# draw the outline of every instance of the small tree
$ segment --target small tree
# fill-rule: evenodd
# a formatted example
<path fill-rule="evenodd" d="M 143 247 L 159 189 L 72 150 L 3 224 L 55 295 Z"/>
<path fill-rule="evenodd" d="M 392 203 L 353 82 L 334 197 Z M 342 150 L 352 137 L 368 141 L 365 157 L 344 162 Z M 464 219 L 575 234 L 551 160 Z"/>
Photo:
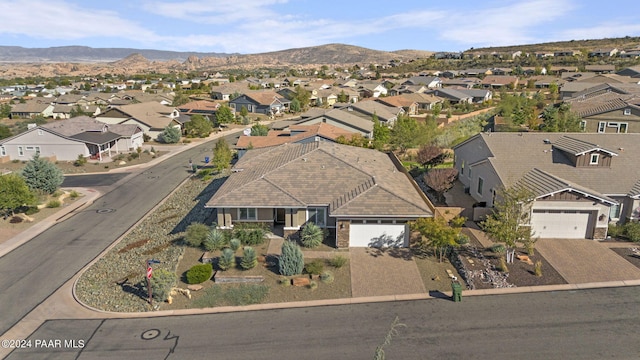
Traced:
<path fill-rule="evenodd" d="M 13 215 L 16 209 L 21 207 L 35 204 L 36 198 L 30 189 L 23 178 L 15 174 L 8 174 L 6 175 L 0 176 L 0 211 L 5 214 L 9 215 Z"/>
<path fill-rule="evenodd" d="M 208 136 L 212 131 L 212 125 L 210 121 L 200 114 L 196 114 L 191 116 L 190 121 L 185 123 L 185 129 L 187 137 L 195 137 L 204 138 Z"/>
<path fill-rule="evenodd" d="M 531 227 L 522 225 L 529 224 L 530 214 L 530 204 L 534 198 L 530 191 L 521 187 L 502 188 L 497 192 L 496 197 L 498 201 L 494 203 L 494 212 L 488 216 L 482 224 L 483 229 L 489 234 L 494 241 L 504 243 L 507 251 L 505 252 L 507 263 L 513 262 L 516 244 L 530 241 L 532 234 Z"/>
<path fill-rule="evenodd" d="M 322 229 L 312 222 L 308 222 L 303 228 L 301 234 L 301 241 L 303 245 L 308 248 L 313 248 L 317 247 L 321 245 L 324 237 L 324 233 Z"/>
<path fill-rule="evenodd" d="M 453 168 L 446 168 L 442 169 L 432 169 L 427 172 L 424 176 L 424 180 L 427 185 L 437 193 L 440 201 L 443 201 L 444 193 L 449 190 L 452 186 L 457 177 L 458 173 L 457 169 Z"/>
<path fill-rule="evenodd" d="M 257 257 L 255 250 L 252 247 L 246 246 L 243 251 L 243 255 L 240 263 L 240 267 L 244 270 L 248 270 L 253 268 L 258 264 Z"/>
<path fill-rule="evenodd" d="M 12 136 L 12 133 L 9 127 L 3 124 L 0 124 L 0 139 L 2 139 L 7 138 Z"/>
<path fill-rule="evenodd" d="M 226 105 L 221 105 L 216 112 L 216 119 L 219 124 L 226 124 L 231 123 L 234 121 L 234 117 L 232 112 L 230 108 Z"/>
<path fill-rule="evenodd" d="M 175 286 L 177 279 L 176 274 L 167 270 L 163 269 L 158 269 L 153 271 L 153 274 L 150 280 L 153 298 L 160 301 L 164 301 L 168 298 L 171 288 Z M 147 292 L 147 281 L 145 280 L 142 287 L 145 292 Z"/>
<path fill-rule="evenodd" d="M 193 247 L 200 247 L 208 236 L 210 232 L 210 228 L 206 225 L 201 223 L 192 223 L 187 227 L 184 239 L 186 243 Z"/>
<path fill-rule="evenodd" d="M 235 253 L 232 249 L 228 248 L 225 248 L 222 252 L 219 258 L 218 263 L 218 267 L 223 271 L 227 270 L 236 266 L 236 260 Z"/>
<path fill-rule="evenodd" d="M 230 163 L 232 159 L 232 153 L 230 148 L 224 138 L 220 138 L 217 142 L 215 146 L 213 158 L 213 164 L 218 171 L 221 171 L 230 167 Z"/>
<path fill-rule="evenodd" d="M 267 126 L 266 125 L 256 124 L 251 127 L 251 136 L 267 136 L 269 130 Z"/>
<path fill-rule="evenodd" d="M 164 143 L 170 144 L 177 143 L 180 141 L 181 135 L 180 129 L 176 127 L 169 125 L 163 129 L 163 131 L 159 136 L 159 140 Z"/>
<path fill-rule="evenodd" d="M 285 241 L 282 246 L 281 250 L 281 254 L 278 263 L 279 267 L 279 271 L 281 275 L 289 276 L 294 275 L 301 274 L 303 270 L 304 266 L 304 257 L 302 252 L 299 246 L 293 242 L 289 241 Z"/>
<path fill-rule="evenodd" d="M 375 149 L 382 150 L 385 146 L 385 145 L 389 143 L 390 137 L 390 131 L 391 131 L 387 125 L 380 122 L 377 115 L 375 113 L 373 116 L 374 127 L 373 125 L 373 146 Z"/>
<path fill-rule="evenodd" d="M 46 159 L 42 158 L 36 153 L 30 161 L 26 164 L 21 173 L 22 176 L 29 187 L 33 190 L 42 192 L 48 194 L 54 193 L 62 183 L 64 179 L 64 173 L 56 165 Z"/>
<path fill-rule="evenodd" d="M 441 147 L 432 145 L 424 145 L 420 147 L 417 153 L 417 161 L 422 165 L 430 168 L 437 165 L 442 163 L 445 157 L 445 153 Z"/>
<path fill-rule="evenodd" d="M 435 256 L 437 256 L 441 263 L 444 259 L 447 248 L 459 246 L 457 240 L 458 238 L 459 230 L 448 226 L 444 220 L 431 218 L 420 218 L 410 224 L 412 230 L 418 231 L 422 237 L 422 241 L 420 242 L 420 246 L 423 250 L 428 249 L 432 249 Z"/>

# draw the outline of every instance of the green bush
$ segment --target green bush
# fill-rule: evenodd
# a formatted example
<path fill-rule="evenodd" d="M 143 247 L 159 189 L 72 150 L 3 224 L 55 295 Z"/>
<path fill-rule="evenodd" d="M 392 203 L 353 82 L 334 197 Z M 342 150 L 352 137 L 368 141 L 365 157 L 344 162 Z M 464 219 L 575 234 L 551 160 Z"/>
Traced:
<path fill-rule="evenodd" d="M 329 260 L 329 264 L 335 268 L 340 268 L 345 265 L 348 259 L 345 257 L 340 255 L 336 255 Z"/>
<path fill-rule="evenodd" d="M 219 250 L 225 247 L 226 243 L 226 239 L 222 231 L 215 229 L 211 229 L 207 236 L 202 243 L 204 248 L 208 251 Z"/>
<path fill-rule="evenodd" d="M 464 225 L 467 220 L 467 218 L 462 216 L 456 216 L 449 221 L 450 226 L 456 228 L 460 228 Z"/>
<path fill-rule="evenodd" d="M 150 280 L 153 298 L 162 301 L 168 300 L 167 299 L 172 287 L 175 286 L 176 281 L 178 277 L 174 273 L 164 269 L 158 269 L 153 271 L 153 275 Z M 142 283 L 142 288 L 145 295 L 148 291 L 146 279 Z"/>
<path fill-rule="evenodd" d="M 289 241 L 285 241 L 282 246 L 281 250 L 281 254 L 278 261 L 279 271 L 281 275 L 290 276 L 300 274 L 302 273 L 304 266 L 304 259 L 303 254 L 299 246 L 293 242 Z"/>
<path fill-rule="evenodd" d="M 463 234 L 458 234 L 457 238 L 456 239 L 456 243 L 459 245 L 465 245 L 469 243 L 470 241 L 469 237 Z"/>
<path fill-rule="evenodd" d="M 200 264 L 195 265 L 189 269 L 186 273 L 186 279 L 188 284 L 199 284 L 204 282 L 208 280 L 212 277 L 213 273 L 213 269 L 210 263 Z"/>
<path fill-rule="evenodd" d="M 253 268 L 258 264 L 257 257 L 255 250 L 252 247 L 246 246 L 243 251 L 243 255 L 240 263 L 240 267 L 244 270 L 248 270 Z"/>
<path fill-rule="evenodd" d="M 309 289 L 313 290 L 317 289 L 318 285 L 319 284 L 315 281 L 310 281 L 309 286 L 308 284 Z"/>
<path fill-rule="evenodd" d="M 257 228 L 246 228 L 242 228 L 234 229 L 233 236 L 234 238 L 238 238 L 244 245 L 254 246 L 262 244 L 264 241 L 264 237 L 265 233 L 264 229 L 256 227 Z"/>
<path fill-rule="evenodd" d="M 623 236 L 624 234 L 624 226 L 622 226 L 615 224 L 609 224 L 608 227 L 608 235 L 614 238 L 618 238 Z"/>
<path fill-rule="evenodd" d="M 56 199 L 51 199 L 53 200 L 48 201 L 46 205 L 47 208 L 57 208 L 61 206 L 61 202 L 60 201 Z"/>
<path fill-rule="evenodd" d="M 85 158 L 83 154 L 79 154 L 77 158 L 74 162 L 74 166 L 78 167 L 83 166 L 87 163 L 87 159 Z"/>
<path fill-rule="evenodd" d="M 535 262 L 534 268 L 534 272 L 537 277 L 541 277 L 542 275 L 542 261 L 539 260 Z"/>
<path fill-rule="evenodd" d="M 164 143 L 171 144 L 177 143 L 180 141 L 181 135 L 181 131 L 177 128 L 169 125 L 163 129 L 163 131 L 159 136 L 159 140 Z"/>
<path fill-rule="evenodd" d="M 504 245 L 502 244 L 495 244 L 491 247 L 491 251 L 496 254 L 500 255 L 505 253 L 506 251 L 506 249 Z"/>
<path fill-rule="evenodd" d="M 309 263 L 305 264 L 304 269 L 308 274 L 319 275 L 324 271 L 324 262 L 320 259 L 316 259 Z"/>
<path fill-rule="evenodd" d="M 324 271 L 320 276 L 320 280 L 324 283 L 332 283 L 334 280 L 334 276 L 331 272 L 327 271 Z"/>
<path fill-rule="evenodd" d="M 184 239 L 187 244 L 193 247 L 200 247 L 209 234 L 210 228 L 204 224 L 200 223 L 192 223 L 187 227 Z"/>
<path fill-rule="evenodd" d="M 128 155 L 133 159 L 135 159 L 139 158 L 140 154 L 136 152 L 133 152 Z"/>
<path fill-rule="evenodd" d="M 624 225 L 624 235 L 631 241 L 636 242 L 640 242 L 640 222 L 629 222 Z"/>
<path fill-rule="evenodd" d="M 312 222 L 306 224 L 303 229 L 301 233 L 301 242 L 305 247 L 309 248 L 313 248 L 317 247 L 321 245 L 324 237 L 324 233 L 323 230 Z"/>
<path fill-rule="evenodd" d="M 235 254 L 233 250 L 229 248 L 225 248 L 222 252 L 219 258 L 218 263 L 218 267 L 223 271 L 227 270 L 236 266 L 236 259 Z"/>
<path fill-rule="evenodd" d="M 75 199 L 79 197 L 80 195 L 76 190 L 72 190 L 69 194 L 69 196 L 71 199 Z"/>
<path fill-rule="evenodd" d="M 235 238 L 234 238 L 229 241 L 229 245 L 232 251 L 237 251 L 241 246 L 241 242 L 239 239 Z"/>

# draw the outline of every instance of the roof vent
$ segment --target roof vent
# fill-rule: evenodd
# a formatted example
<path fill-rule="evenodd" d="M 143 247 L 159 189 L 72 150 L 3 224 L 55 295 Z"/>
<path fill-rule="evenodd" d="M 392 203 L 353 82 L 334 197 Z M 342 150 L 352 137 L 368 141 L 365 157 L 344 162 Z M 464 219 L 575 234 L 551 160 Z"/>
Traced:
<path fill-rule="evenodd" d="M 549 139 L 545 139 L 542 141 L 546 144 L 551 144 L 551 141 Z"/>

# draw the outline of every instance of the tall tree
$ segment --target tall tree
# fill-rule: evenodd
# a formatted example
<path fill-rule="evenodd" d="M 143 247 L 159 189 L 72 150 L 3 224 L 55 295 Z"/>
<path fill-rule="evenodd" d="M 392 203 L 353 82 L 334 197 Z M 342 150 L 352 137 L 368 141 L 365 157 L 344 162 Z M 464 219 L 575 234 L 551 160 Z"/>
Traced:
<path fill-rule="evenodd" d="M 563 103 L 558 106 L 549 105 L 543 109 L 542 116 L 543 123 L 542 126 L 542 130 L 548 132 L 581 132 L 581 119 L 578 115 L 571 111 L 570 105 L 566 103 Z"/>
<path fill-rule="evenodd" d="M 164 143 L 170 144 L 177 143 L 179 142 L 181 137 L 181 133 L 180 129 L 170 125 L 169 125 L 164 128 L 162 133 L 159 136 L 159 140 Z"/>
<path fill-rule="evenodd" d="M 230 163 L 233 155 L 230 148 L 228 144 L 224 138 L 220 138 L 217 142 L 214 149 L 213 160 L 213 164 L 218 171 L 221 171 L 230 167 Z"/>
<path fill-rule="evenodd" d="M 388 145 L 390 138 L 390 133 L 391 131 L 387 125 L 379 121 L 378 117 L 375 113 L 373 116 L 374 127 L 373 125 L 373 140 L 372 144 L 375 149 L 382 150 L 387 143 Z"/>
<path fill-rule="evenodd" d="M 33 157 L 25 166 L 22 170 L 21 174 L 30 189 L 48 194 L 55 192 L 62 183 L 64 178 L 63 172 L 53 163 L 46 159 L 42 158 L 36 153 Z"/>
<path fill-rule="evenodd" d="M 226 105 L 222 104 L 216 112 L 216 119 L 219 124 L 226 124 L 231 123 L 234 121 L 234 117 L 232 112 L 230 108 Z"/>
<path fill-rule="evenodd" d="M 494 204 L 494 211 L 482 223 L 482 227 L 493 240 L 497 242 L 504 243 L 506 248 L 507 263 L 513 262 L 513 257 L 517 243 L 526 243 L 530 241 L 532 236 L 532 232 L 530 227 L 522 224 L 530 224 L 530 206 L 534 198 L 533 194 L 527 189 L 521 187 L 501 188 L 496 195 L 497 200 Z"/>
<path fill-rule="evenodd" d="M 188 95 L 182 92 L 177 92 L 174 97 L 173 101 L 172 102 L 172 106 L 176 107 L 187 103 L 191 100 L 190 99 Z"/>
<path fill-rule="evenodd" d="M 4 214 L 12 216 L 16 209 L 25 206 L 29 206 L 35 204 L 36 198 L 23 178 L 16 174 L 9 174 L 0 176 L 0 211 Z"/>
<path fill-rule="evenodd" d="M 191 116 L 190 121 L 185 123 L 185 129 L 187 137 L 196 137 L 203 138 L 208 136 L 212 131 L 212 125 L 210 121 L 202 115 L 196 114 Z"/>
<path fill-rule="evenodd" d="M 417 147 L 430 142 L 434 139 L 437 132 L 437 124 L 433 121 L 428 120 L 423 124 L 408 116 L 404 115 L 400 115 L 390 132 L 389 142 L 391 146 L 403 153 L 408 149 Z"/>

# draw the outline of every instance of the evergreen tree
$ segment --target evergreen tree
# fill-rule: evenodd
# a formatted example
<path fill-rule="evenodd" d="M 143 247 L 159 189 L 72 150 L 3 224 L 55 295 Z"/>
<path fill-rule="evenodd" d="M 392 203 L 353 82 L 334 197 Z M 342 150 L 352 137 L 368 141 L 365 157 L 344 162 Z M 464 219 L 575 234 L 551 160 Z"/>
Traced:
<path fill-rule="evenodd" d="M 30 189 L 48 194 L 55 192 L 62 183 L 64 178 L 63 172 L 57 166 L 46 159 L 40 158 L 37 152 L 30 161 L 26 164 L 21 173 Z"/>
<path fill-rule="evenodd" d="M 177 143 L 179 142 L 181 137 L 181 130 L 173 126 L 169 125 L 163 129 L 163 131 L 159 136 L 159 140 L 164 143 L 170 144 Z"/>
<path fill-rule="evenodd" d="M 303 270 L 304 266 L 304 257 L 302 251 L 298 245 L 291 241 L 285 241 L 282 246 L 281 250 L 281 254 L 278 261 L 279 269 L 280 274 L 286 276 L 301 274 Z"/>

